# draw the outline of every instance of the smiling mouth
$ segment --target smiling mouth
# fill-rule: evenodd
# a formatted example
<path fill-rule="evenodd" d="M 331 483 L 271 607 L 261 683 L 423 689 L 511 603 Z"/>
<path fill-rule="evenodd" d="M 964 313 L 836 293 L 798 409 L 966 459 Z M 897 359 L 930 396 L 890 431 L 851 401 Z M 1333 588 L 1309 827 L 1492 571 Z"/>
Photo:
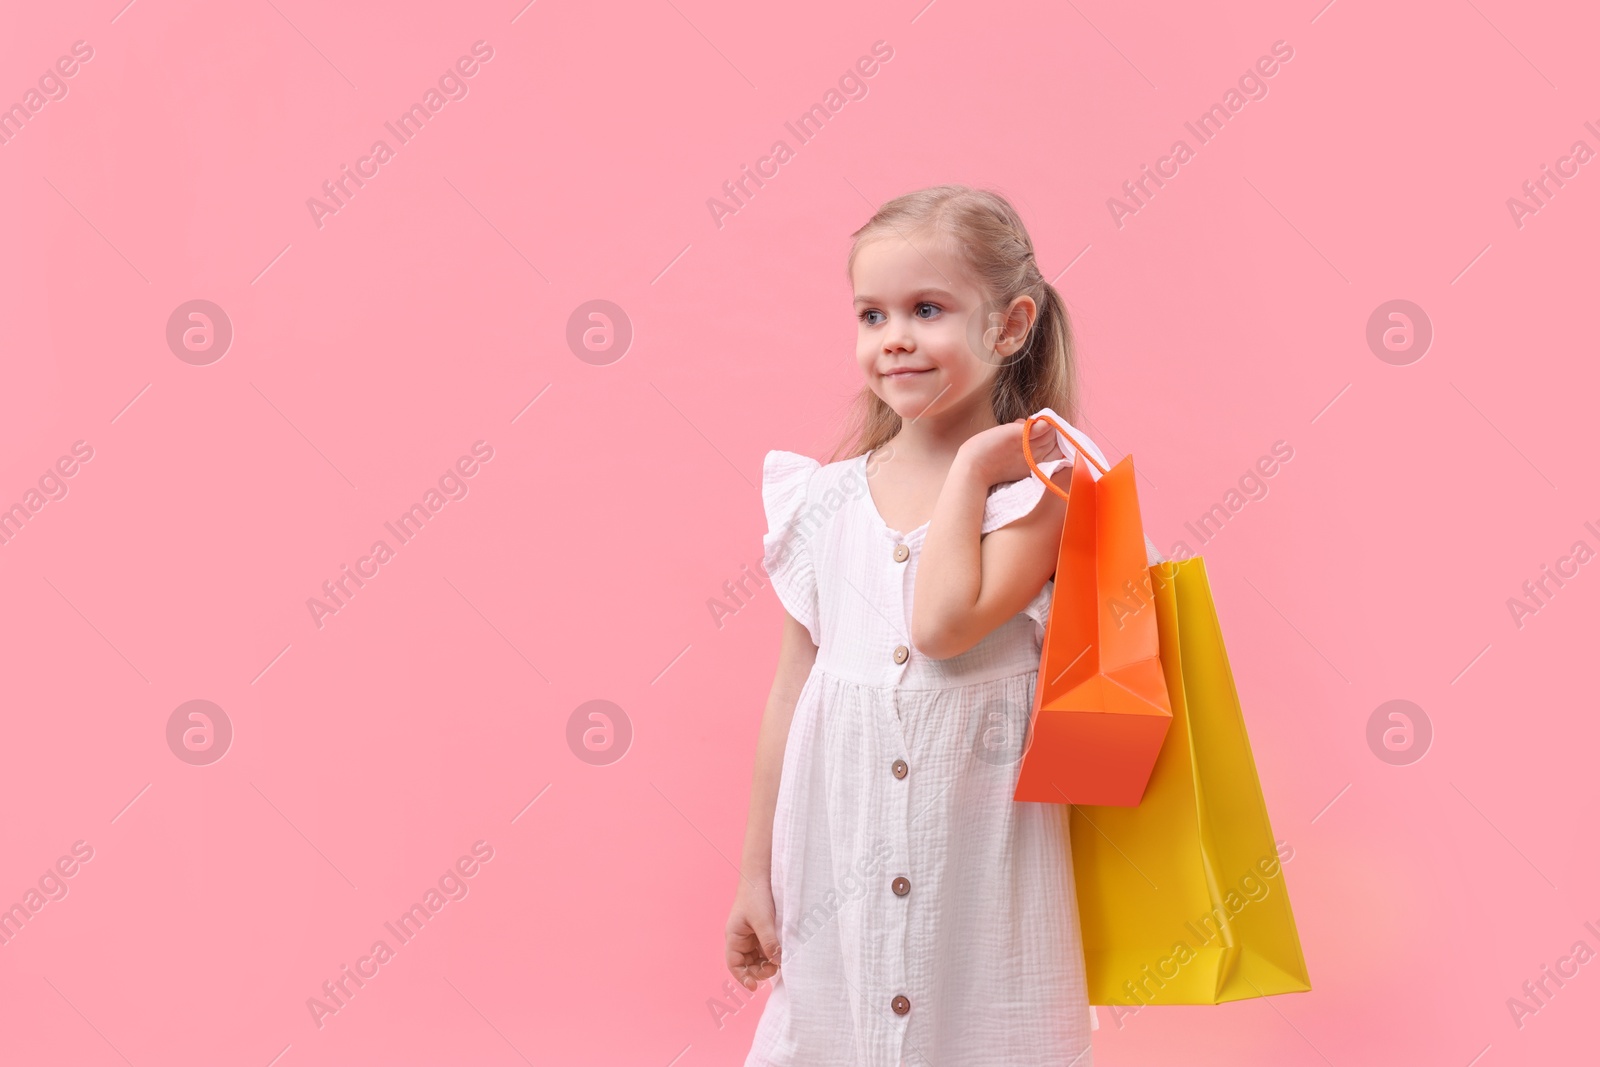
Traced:
<path fill-rule="evenodd" d="M 906 379 L 931 372 L 932 368 L 918 370 L 899 370 L 885 373 L 882 376 L 886 378 L 895 380 Z"/>

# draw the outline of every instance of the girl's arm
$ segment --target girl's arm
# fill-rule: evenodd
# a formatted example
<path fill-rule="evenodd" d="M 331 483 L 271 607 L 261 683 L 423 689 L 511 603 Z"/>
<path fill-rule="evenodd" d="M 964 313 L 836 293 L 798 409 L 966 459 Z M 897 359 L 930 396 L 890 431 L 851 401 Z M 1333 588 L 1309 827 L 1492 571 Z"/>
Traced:
<path fill-rule="evenodd" d="M 782 963 L 782 949 L 771 884 L 771 850 L 774 814 L 788 732 L 802 686 L 818 651 L 804 626 L 786 612 L 778 667 L 758 737 L 754 776 L 740 880 L 725 929 L 726 962 L 731 974 L 746 988 L 754 992 L 759 982 L 774 977 Z"/>
<path fill-rule="evenodd" d="M 995 431 L 986 431 L 962 445 L 941 492 L 925 539 L 916 579 L 911 641 L 916 649 L 939 660 L 968 651 L 1003 622 L 1021 612 L 1055 571 L 1066 511 L 1066 501 L 1047 489 L 1031 513 L 986 535 L 980 534 L 988 490 L 995 483 L 983 459 L 993 452 L 994 439 L 978 440 Z M 1051 479 L 1064 490 L 1070 486 L 1071 466 L 1063 466 Z M 1002 446 L 1021 452 L 1019 431 L 1007 446 L 1002 432 Z"/>
<path fill-rule="evenodd" d="M 771 848 L 774 813 L 788 733 L 800 691 L 815 661 L 819 649 L 812 643 L 806 627 L 786 612 L 776 675 L 767 702 L 758 738 L 748 819 L 742 863 L 742 878 L 761 886 L 770 885 Z"/>

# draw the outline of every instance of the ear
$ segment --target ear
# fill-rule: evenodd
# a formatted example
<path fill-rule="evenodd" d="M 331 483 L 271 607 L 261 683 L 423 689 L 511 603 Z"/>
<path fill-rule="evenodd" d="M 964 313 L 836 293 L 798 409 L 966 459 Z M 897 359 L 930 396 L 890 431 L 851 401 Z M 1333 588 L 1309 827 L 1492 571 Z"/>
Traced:
<path fill-rule="evenodd" d="M 1008 356 L 1015 354 L 1028 338 L 1038 313 L 1036 302 L 1029 296 L 1025 294 L 1013 299 L 1005 313 L 1003 323 L 1003 333 L 995 345 L 995 350 L 999 355 Z"/>

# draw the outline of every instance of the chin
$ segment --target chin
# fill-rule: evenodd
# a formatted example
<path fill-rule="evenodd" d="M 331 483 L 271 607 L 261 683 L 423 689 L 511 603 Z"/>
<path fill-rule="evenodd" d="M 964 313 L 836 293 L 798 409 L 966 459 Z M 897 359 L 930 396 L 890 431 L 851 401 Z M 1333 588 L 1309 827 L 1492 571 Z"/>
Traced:
<path fill-rule="evenodd" d="M 898 403 L 890 403 L 889 405 L 901 419 L 909 422 L 928 415 L 932 406 L 931 397 L 903 400 Z"/>

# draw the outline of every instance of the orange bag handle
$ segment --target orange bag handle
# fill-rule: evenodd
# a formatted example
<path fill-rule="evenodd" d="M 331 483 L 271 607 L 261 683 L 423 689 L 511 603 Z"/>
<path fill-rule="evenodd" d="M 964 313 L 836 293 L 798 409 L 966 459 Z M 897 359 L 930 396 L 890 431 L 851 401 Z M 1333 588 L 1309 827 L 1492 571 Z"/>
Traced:
<path fill-rule="evenodd" d="M 1054 419 L 1047 415 L 1030 416 L 1025 423 L 1023 438 L 1023 446 L 1026 460 L 1032 472 L 1040 478 L 1048 489 L 1064 499 L 1069 499 L 1069 493 L 1061 488 L 1047 475 L 1039 467 L 1035 461 L 1031 448 L 1031 431 L 1035 422 L 1042 420 L 1048 422 L 1073 444 L 1073 449 L 1076 454 L 1086 459 L 1104 476 L 1109 470 L 1085 450 Z"/>

